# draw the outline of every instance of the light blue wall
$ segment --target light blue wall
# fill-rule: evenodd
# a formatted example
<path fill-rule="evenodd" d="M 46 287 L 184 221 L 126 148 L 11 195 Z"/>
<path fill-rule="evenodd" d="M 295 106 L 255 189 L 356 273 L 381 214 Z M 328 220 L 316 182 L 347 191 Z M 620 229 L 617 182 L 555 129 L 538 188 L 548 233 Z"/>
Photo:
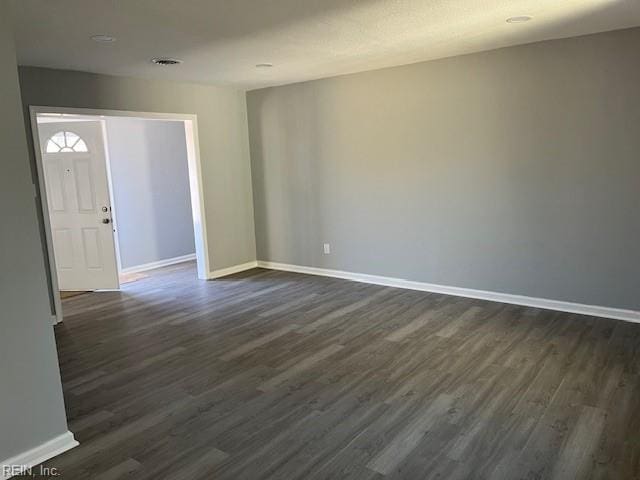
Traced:
<path fill-rule="evenodd" d="M 185 133 L 183 122 L 177 122 L 128 118 L 108 118 L 106 123 L 110 163 L 121 261 L 123 269 L 195 253 L 194 235 L 190 195 Z"/>

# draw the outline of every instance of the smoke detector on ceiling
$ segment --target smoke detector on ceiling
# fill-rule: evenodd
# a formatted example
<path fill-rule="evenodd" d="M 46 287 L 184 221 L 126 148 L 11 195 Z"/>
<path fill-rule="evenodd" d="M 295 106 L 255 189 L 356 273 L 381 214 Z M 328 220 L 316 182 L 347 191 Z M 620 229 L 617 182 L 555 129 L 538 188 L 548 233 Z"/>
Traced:
<path fill-rule="evenodd" d="M 154 58 L 150 61 L 155 65 L 168 66 L 175 65 L 183 63 L 182 60 L 180 60 L 175 58 L 161 57 L 157 57 L 159 58 Z"/>

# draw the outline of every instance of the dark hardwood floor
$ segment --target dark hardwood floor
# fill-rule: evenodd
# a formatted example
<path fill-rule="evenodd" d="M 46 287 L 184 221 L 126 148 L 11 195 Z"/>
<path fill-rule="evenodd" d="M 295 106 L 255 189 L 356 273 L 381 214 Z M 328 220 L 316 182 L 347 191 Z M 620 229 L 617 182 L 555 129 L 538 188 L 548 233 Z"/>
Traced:
<path fill-rule="evenodd" d="M 149 277 L 123 286 L 123 292 L 92 293 L 64 300 L 66 321 L 56 329 L 68 418 L 80 446 L 48 462 L 66 479 L 343 479 L 631 479 L 640 477 L 640 325 L 616 321 L 297 274 L 257 269 L 207 283 L 197 280 L 193 263 L 153 271 Z"/>

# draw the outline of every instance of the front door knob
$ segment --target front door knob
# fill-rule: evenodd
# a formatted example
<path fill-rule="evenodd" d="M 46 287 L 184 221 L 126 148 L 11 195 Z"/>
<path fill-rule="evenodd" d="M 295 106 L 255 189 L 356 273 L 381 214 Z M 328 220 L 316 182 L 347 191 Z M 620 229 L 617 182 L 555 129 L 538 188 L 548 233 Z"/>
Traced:
<path fill-rule="evenodd" d="M 103 218 L 102 221 L 103 224 L 108 224 L 110 223 L 110 219 L 108 218 Z"/>

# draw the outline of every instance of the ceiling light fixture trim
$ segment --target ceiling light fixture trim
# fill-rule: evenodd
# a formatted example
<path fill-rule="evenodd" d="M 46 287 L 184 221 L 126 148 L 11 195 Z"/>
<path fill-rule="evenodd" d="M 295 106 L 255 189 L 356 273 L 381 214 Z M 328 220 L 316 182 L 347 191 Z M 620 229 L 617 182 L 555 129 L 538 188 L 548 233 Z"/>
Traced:
<path fill-rule="evenodd" d="M 524 15 L 522 16 L 517 16 L 511 17 L 506 20 L 507 23 L 522 23 L 530 21 L 533 17 Z"/>
<path fill-rule="evenodd" d="M 168 66 L 177 65 L 183 63 L 183 61 L 179 59 L 170 57 L 156 57 L 151 59 L 151 62 L 156 65 L 163 66 Z"/>
<path fill-rule="evenodd" d="M 116 42 L 116 37 L 110 35 L 104 34 L 98 34 L 90 37 L 92 40 L 98 43 L 103 43 L 107 44 Z"/>

